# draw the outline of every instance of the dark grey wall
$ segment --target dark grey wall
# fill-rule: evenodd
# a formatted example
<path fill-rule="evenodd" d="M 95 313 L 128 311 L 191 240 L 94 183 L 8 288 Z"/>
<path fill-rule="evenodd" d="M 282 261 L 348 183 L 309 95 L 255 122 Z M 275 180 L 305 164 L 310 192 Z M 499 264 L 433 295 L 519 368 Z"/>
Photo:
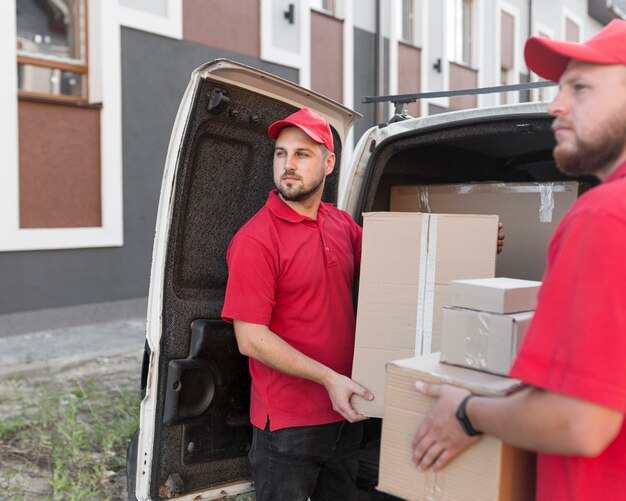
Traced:
<path fill-rule="evenodd" d="M 171 130 L 180 100 L 194 68 L 214 58 L 227 57 L 297 82 L 298 74 L 296 70 L 262 62 L 252 58 L 184 41 L 178 41 L 130 29 L 122 29 L 121 45 L 122 67 L 124 222 L 124 247 L 115 248 L 17 252 L 0 253 L 0 314 L 126 299 L 147 296 L 154 231 L 162 173 Z"/>
<path fill-rule="evenodd" d="M 377 124 L 376 117 L 376 104 L 362 102 L 364 97 L 377 96 L 376 85 L 376 65 L 375 56 L 377 43 L 375 34 L 356 28 L 354 28 L 354 109 L 363 116 L 356 124 L 354 128 L 356 142 L 366 130 Z M 388 85 L 389 79 L 389 60 L 390 52 L 389 39 L 385 38 L 383 42 L 382 65 L 384 87 L 377 93 L 381 95 L 389 95 Z M 383 108 L 384 112 L 381 122 L 386 122 L 393 116 L 388 111 L 387 102 Z"/>
<path fill-rule="evenodd" d="M 375 65 L 376 36 L 372 33 L 356 28 L 354 28 L 354 109 L 364 116 L 355 123 L 354 132 L 355 143 L 360 138 L 365 131 L 375 124 L 375 104 L 364 104 L 362 101 L 364 97 L 375 95 L 375 80 L 376 76 Z"/>

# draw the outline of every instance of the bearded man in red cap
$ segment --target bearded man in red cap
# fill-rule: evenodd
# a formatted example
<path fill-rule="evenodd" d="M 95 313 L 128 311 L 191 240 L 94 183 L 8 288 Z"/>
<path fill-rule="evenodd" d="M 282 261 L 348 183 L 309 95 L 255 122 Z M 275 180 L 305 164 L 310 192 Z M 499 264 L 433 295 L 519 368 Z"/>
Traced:
<path fill-rule="evenodd" d="M 527 383 L 523 390 L 503 398 L 477 397 L 465 390 L 447 385 L 416 384 L 418 391 L 438 399 L 430 413 L 420 425 L 413 441 L 414 462 L 418 468 L 439 470 L 458 454 L 477 441 L 481 433 L 492 435 L 519 448 L 537 451 L 537 501 L 626 499 L 626 428 L 623 421 L 626 408 L 626 21 L 614 20 L 586 43 L 576 44 L 532 37 L 526 42 L 525 57 L 529 68 L 541 76 L 560 84 L 559 92 L 549 108 L 556 140 L 554 155 L 558 168 L 569 175 L 595 175 L 602 183 L 580 197 L 563 219 L 552 238 L 548 253 L 548 261 L 535 315 L 510 375 Z"/>
<path fill-rule="evenodd" d="M 372 394 L 350 378 L 354 345 L 355 320 L 353 304 L 353 283 L 359 272 L 361 249 L 361 229 L 347 213 L 321 201 L 326 177 L 333 171 L 335 163 L 333 137 L 327 120 L 305 108 L 269 126 L 269 136 L 276 139 L 273 164 L 275 190 L 270 193 L 265 206 L 237 232 L 227 251 L 229 274 L 222 317 L 233 322 L 240 353 L 248 356 L 252 380 L 250 413 L 254 438 L 249 452 L 257 501 L 357 500 L 356 480 L 363 416 L 355 412 L 349 401 L 353 393 L 372 400 Z"/>

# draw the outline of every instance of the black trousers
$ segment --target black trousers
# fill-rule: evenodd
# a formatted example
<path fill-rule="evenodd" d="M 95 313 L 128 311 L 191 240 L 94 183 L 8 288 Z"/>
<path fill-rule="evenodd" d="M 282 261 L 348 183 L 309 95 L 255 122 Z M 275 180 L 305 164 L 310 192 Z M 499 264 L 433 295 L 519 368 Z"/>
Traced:
<path fill-rule="evenodd" d="M 359 498 L 356 483 L 358 464 L 358 454 L 363 432 L 361 423 L 352 424 L 346 421 L 322 425 L 287 428 L 271 432 L 268 425 L 265 430 L 253 427 L 253 438 L 249 456 L 252 468 L 257 501 L 304 501 L 309 498 L 313 501 L 355 501 Z"/>

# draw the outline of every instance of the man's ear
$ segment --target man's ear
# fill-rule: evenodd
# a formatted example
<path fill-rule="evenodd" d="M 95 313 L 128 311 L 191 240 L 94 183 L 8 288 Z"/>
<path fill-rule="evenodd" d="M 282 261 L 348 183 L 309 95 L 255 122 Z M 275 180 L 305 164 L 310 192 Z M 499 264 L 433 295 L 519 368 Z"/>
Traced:
<path fill-rule="evenodd" d="M 336 158 L 334 153 L 329 153 L 325 160 L 324 159 L 325 164 L 325 168 L 324 175 L 327 176 L 331 174 L 333 172 L 335 165 Z"/>

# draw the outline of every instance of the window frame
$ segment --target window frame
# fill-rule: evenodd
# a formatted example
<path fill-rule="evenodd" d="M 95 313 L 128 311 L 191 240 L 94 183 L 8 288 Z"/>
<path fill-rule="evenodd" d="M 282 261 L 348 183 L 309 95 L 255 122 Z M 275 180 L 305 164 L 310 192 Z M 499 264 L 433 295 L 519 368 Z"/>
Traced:
<path fill-rule="evenodd" d="M 0 171 L 0 212 L 4 215 L 0 220 L 0 252 L 33 251 L 119 247 L 124 245 L 123 180 L 122 135 L 122 109 L 120 11 L 116 1 L 106 0 L 89 0 L 89 49 L 90 71 L 89 89 L 90 103 L 97 105 L 102 104 L 100 136 L 102 227 L 66 228 L 20 228 L 19 191 L 20 186 L 18 120 L 16 28 L 16 0 L 0 0 L 0 45 L 8 49 L 0 52 L 0 62 L 7 70 L 5 78 L 0 79 L 0 109 L 5 110 L 6 120 L 0 122 L 0 149 L 3 153 L 4 166 Z M 63 103 L 68 106 L 84 106 L 81 102 Z"/>
<path fill-rule="evenodd" d="M 557 91 L 557 87 L 543 87 L 541 88 L 531 89 L 531 101 L 536 102 L 551 102 L 554 98 Z M 532 36 L 544 37 L 550 39 L 555 39 L 555 30 L 552 28 L 540 22 L 535 22 L 533 28 Z M 530 82 L 540 82 L 545 80 L 532 71 L 528 69 L 530 77 Z"/>
<path fill-rule="evenodd" d="M 340 7 L 342 7 L 341 0 L 309 0 L 309 8 L 315 11 L 325 15 L 339 19 L 343 19 L 343 16 L 339 13 L 343 11 Z"/>
<path fill-rule="evenodd" d="M 88 0 L 76 0 L 78 7 L 78 15 L 79 25 L 76 32 L 79 33 L 81 58 L 80 59 L 51 56 L 44 54 L 39 55 L 35 52 L 17 48 L 17 25 L 16 29 L 16 66 L 23 65 L 70 71 L 80 74 L 83 79 L 81 97 L 26 90 L 17 87 L 18 97 L 39 98 L 49 100 L 66 102 L 89 103 L 89 35 Z"/>
<path fill-rule="evenodd" d="M 406 44 L 415 45 L 415 14 L 416 8 L 414 0 L 402 0 L 400 27 L 400 34 L 399 41 Z"/>
<path fill-rule="evenodd" d="M 167 7 L 168 15 L 164 17 L 156 14 L 131 7 L 119 5 L 118 0 L 114 0 L 118 4 L 117 11 L 120 25 L 178 40 L 183 40 L 182 0 L 167 0 Z"/>
<path fill-rule="evenodd" d="M 450 11 L 447 16 L 449 20 L 447 26 L 448 61 L 473 69 L 475 34 L 475 4 L 474 0 L 449 0 L 448 7 Z"/>
<path fill-rule="evenodd" d="M 585 39 L 584 30 L 584 24 L 582 18 L 576 13 L 566 7 L 563 7 L 561 17 L 561 39 L 566 40 L 567 29 L 567 25 L 568 21 L 577 26 L 578 28 L 578 39 L 575 43 L 579 43 Z"/>

